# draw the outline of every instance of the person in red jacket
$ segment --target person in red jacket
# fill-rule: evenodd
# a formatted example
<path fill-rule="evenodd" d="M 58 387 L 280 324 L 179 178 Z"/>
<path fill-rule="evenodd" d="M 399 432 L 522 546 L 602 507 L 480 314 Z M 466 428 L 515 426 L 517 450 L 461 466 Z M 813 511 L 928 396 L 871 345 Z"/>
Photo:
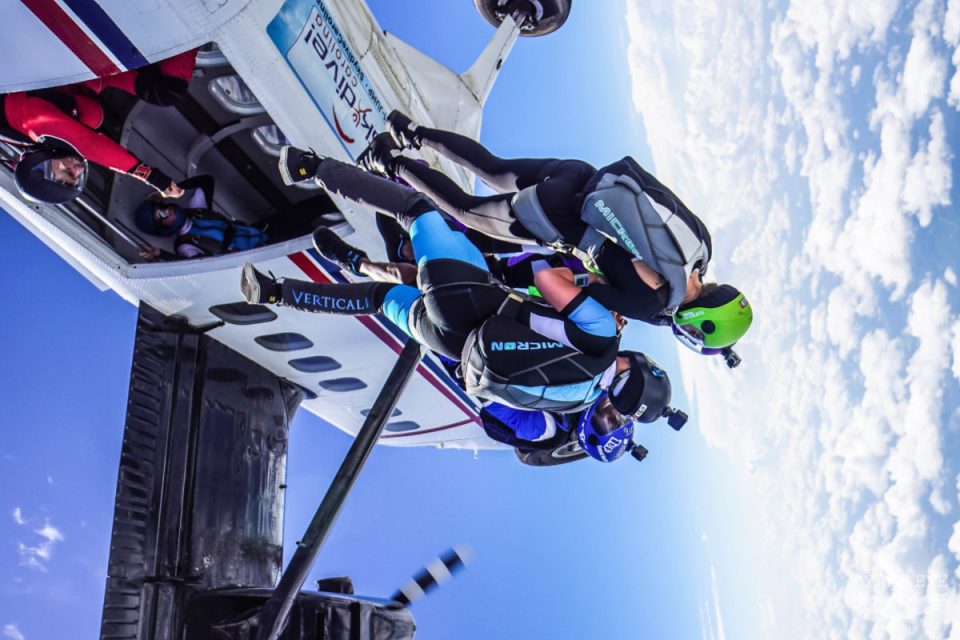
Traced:
<path fill-rule="evenodd" d="M 117 88 L 158 106 L 169 106 L 185 95 L 198 52 L 194 49 L 147 67 L 63 87 L 15 93 L 0 97 L 0 124 L 5 125 L 34 142 L 23 154 L 16 170 L 17 183 L 24 195 L 41 202 L 60 203 L 78 196 L 85 183 L 88 161 L 144 181 L 166 197 L 180 197 L 184 192 L 171 178 L 158 169 L 143 162 L 114 140 L 96 131 L 103 124 L 104 112 L 97 96 L 107 88 Z"/>

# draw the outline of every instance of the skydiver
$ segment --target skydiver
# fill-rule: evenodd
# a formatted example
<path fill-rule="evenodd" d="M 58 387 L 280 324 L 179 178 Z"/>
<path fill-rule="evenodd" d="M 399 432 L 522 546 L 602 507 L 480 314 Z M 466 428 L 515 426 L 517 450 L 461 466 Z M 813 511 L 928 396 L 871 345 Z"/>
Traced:
<path fill-rule="evenodd" d="M 667 414 L 670 384 L 665 372 L 640 352 L 618 351 L 619 339 L 613 315 L 576 285 L 571 271 L 565 268 L 543 269 L 536 274 L 535 283 L 549 306 L 525 299 L 493 279 L 479 250 L 461 232 L 452 230 L 428 196 L 331 158 L 319 158 L 311 153 L 285 147 L 281 157 L 281 172 L 287 185 L 313 179 L 329 191 L 395 217 L 409 233 L 419 271 L 416 286 L 382 283 L 325 284 L 288 279 L 277 281 L 245 264 L 241 281 L 242 294 L 250 304 L 282 304 L 307 311 L 352 315 L 381 313 L 413 339 L 449 359 L 460 361 L 467 392 L 520 409 L 567 413 L 583 411 L 577 430 L 585 450 L 600 448 L 599 457 L 617 458 L 629 445 L 634 421 L 651 422 Z"/>
<path fill-rule="evenodd" d="M 168 175 L 140 160 L 116 141 L 97 131 L 103 124 L 105 115 L 98 96 L 107 88 L 116 88 L 157 106 L 171 106 L 184 96 L 194 68 L 197 50 L 195 49 L 145 67 L 68 86 L 14 93 L 0 97 L 0 128 L 10 128 L 27 143 L 15 171 L 17 186 L 26 197 L 39 202 L 57 204 L 69 201 L 81 193 L 88 178 L 88 161 L 128 175 L 152 186 L 163 197 L 180 197 L 184 192 Z"/>
<path fill-rule="evenodd" d="M 499 159 L 474 140 L 455 133 L 416 125 L 406 116 L 396 110 L 387 117 L 389 133 L 380 133 L 359 160 L 366 169 L 404 180 L 415 189 L 430 196 L 442 210 L 470 228 L 506 242 L 537 244 L 579 257 L 604 280 L 590 286 L 590 294 L 607 307 L 648 323 L 673 326 L 676 337 L 701 353 L 716 353 L 731 346 L 745 334 L 752 321 L 752 309 L 742 293 L 731 285 L 701 282 L 712 254 L 712 241 L 706 227 L 672 192 L 628 157 L 599 170 L 580 160 L 542 159 Z M 465 192 L 444 174 L 400 153 L 402 148 L 418 149 L 424 145 L 475 173 L 498 194 L 476 197 Z"/>

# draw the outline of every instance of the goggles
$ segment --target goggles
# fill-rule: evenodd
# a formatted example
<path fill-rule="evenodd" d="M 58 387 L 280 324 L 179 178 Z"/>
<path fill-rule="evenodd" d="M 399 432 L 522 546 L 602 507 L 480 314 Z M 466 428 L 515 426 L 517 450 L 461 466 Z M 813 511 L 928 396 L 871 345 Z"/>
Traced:
<path fill-rule="evenodd" d="M 599 435 L 605 435 L 613 432 L 627 424 L 633 421 L 634 417 L 625 415 L 616 410 L 611 403 L 608 396 L 599 402 L 597 407 L 593 412 L 590 418 L 594 431 Z"/>
<path fill-rule="evenodd" d="M 39 165 L 38 170 L 42 172 L 44 179 L 48 181 L 82 191 L 86 185 L 88 173 L 88 161 L 74 157 L 49 159 Z"/>
<path fill-rule="evenodd" d="M 702 355 L 714 355 L 722 353 L 725 349 L 706 347 L 703 342 L 704 335 L 695 327 L 691 325 L 680 325 L 672 324 L 672 329 L 674 336 L 685 346 L 695 352 Z"/>

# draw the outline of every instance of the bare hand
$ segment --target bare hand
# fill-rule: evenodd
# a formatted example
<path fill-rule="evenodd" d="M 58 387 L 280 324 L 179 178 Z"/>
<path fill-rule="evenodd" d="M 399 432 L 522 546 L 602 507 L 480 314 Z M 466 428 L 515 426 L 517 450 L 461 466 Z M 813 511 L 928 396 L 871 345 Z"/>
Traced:
<path fill-rule="evenodd" d="M 160 256 L 161 250 L 158 248 L 148 245 L 146 245 L 139 250 L 139 255 L 142 259 L 147 261 L 151 261 L 155 259 Z"/>
<path fill-rule="evenodd" d="M 184 189 L 182 188 L 174 182 L 171 182 L 167 188 L 161 192 L 161 195 L 166 198 L 178 198 L 184 195 Z"/>

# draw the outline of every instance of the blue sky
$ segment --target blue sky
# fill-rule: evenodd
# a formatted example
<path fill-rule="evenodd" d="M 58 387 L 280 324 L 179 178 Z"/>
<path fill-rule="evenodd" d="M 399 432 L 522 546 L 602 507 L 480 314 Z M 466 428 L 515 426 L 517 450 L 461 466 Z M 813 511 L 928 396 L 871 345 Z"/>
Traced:
<path fill-rule="evenodd" d="M 476 549 L 476 562 L 456 581 L 414 607 L 421 638 L 550 637 L 793 638 L 960 637 L 958 458 L 960 337 L 956 144 L 960 103 L 960 0 L 737 3 L 679 0 L 577 3 L 568 24 L 552 37 L 518 43 L 488 102 L 481 139 L 500 155 L 576 156 L 600 165 L 629 153 L 649 165 L 710 225 L 716 249 L 710 275 L 740 285 L 756 308 L 757 322 L 740 348 L 745 362 L 735 373 L 677 350 L 662 332 L 631 327 L 629 340 L 666 366 L 692 421 L 679 435 L 664 427 L 640 430 L 652 453 L 644 463 L 576 464 L 549 470 L 524 468 L 509 453 L 376 449 L 318 564 L 317 576 L 351 574 L 361 592 L 385 596 L 428 559 L 450 544 L 469 543 Z M 6 248 L 0 259 L 18 315 L 0 325 L 6 348 L 0 397 L 0 479 L 6 488 L 0 508 L 0 622 L 28 639 L 95 633 L 98 625 L 135 311 L 111 293 L 99 293 L 8 217 L 0 218 Z M 457 70 L 466 69 L 491 32 L 466 1 L 370 2 L 382 26 Z M 305 413 L 295 420 L 289 460 L 288 547 L 301 532 L 348 445 L 347 437 Z"/>

